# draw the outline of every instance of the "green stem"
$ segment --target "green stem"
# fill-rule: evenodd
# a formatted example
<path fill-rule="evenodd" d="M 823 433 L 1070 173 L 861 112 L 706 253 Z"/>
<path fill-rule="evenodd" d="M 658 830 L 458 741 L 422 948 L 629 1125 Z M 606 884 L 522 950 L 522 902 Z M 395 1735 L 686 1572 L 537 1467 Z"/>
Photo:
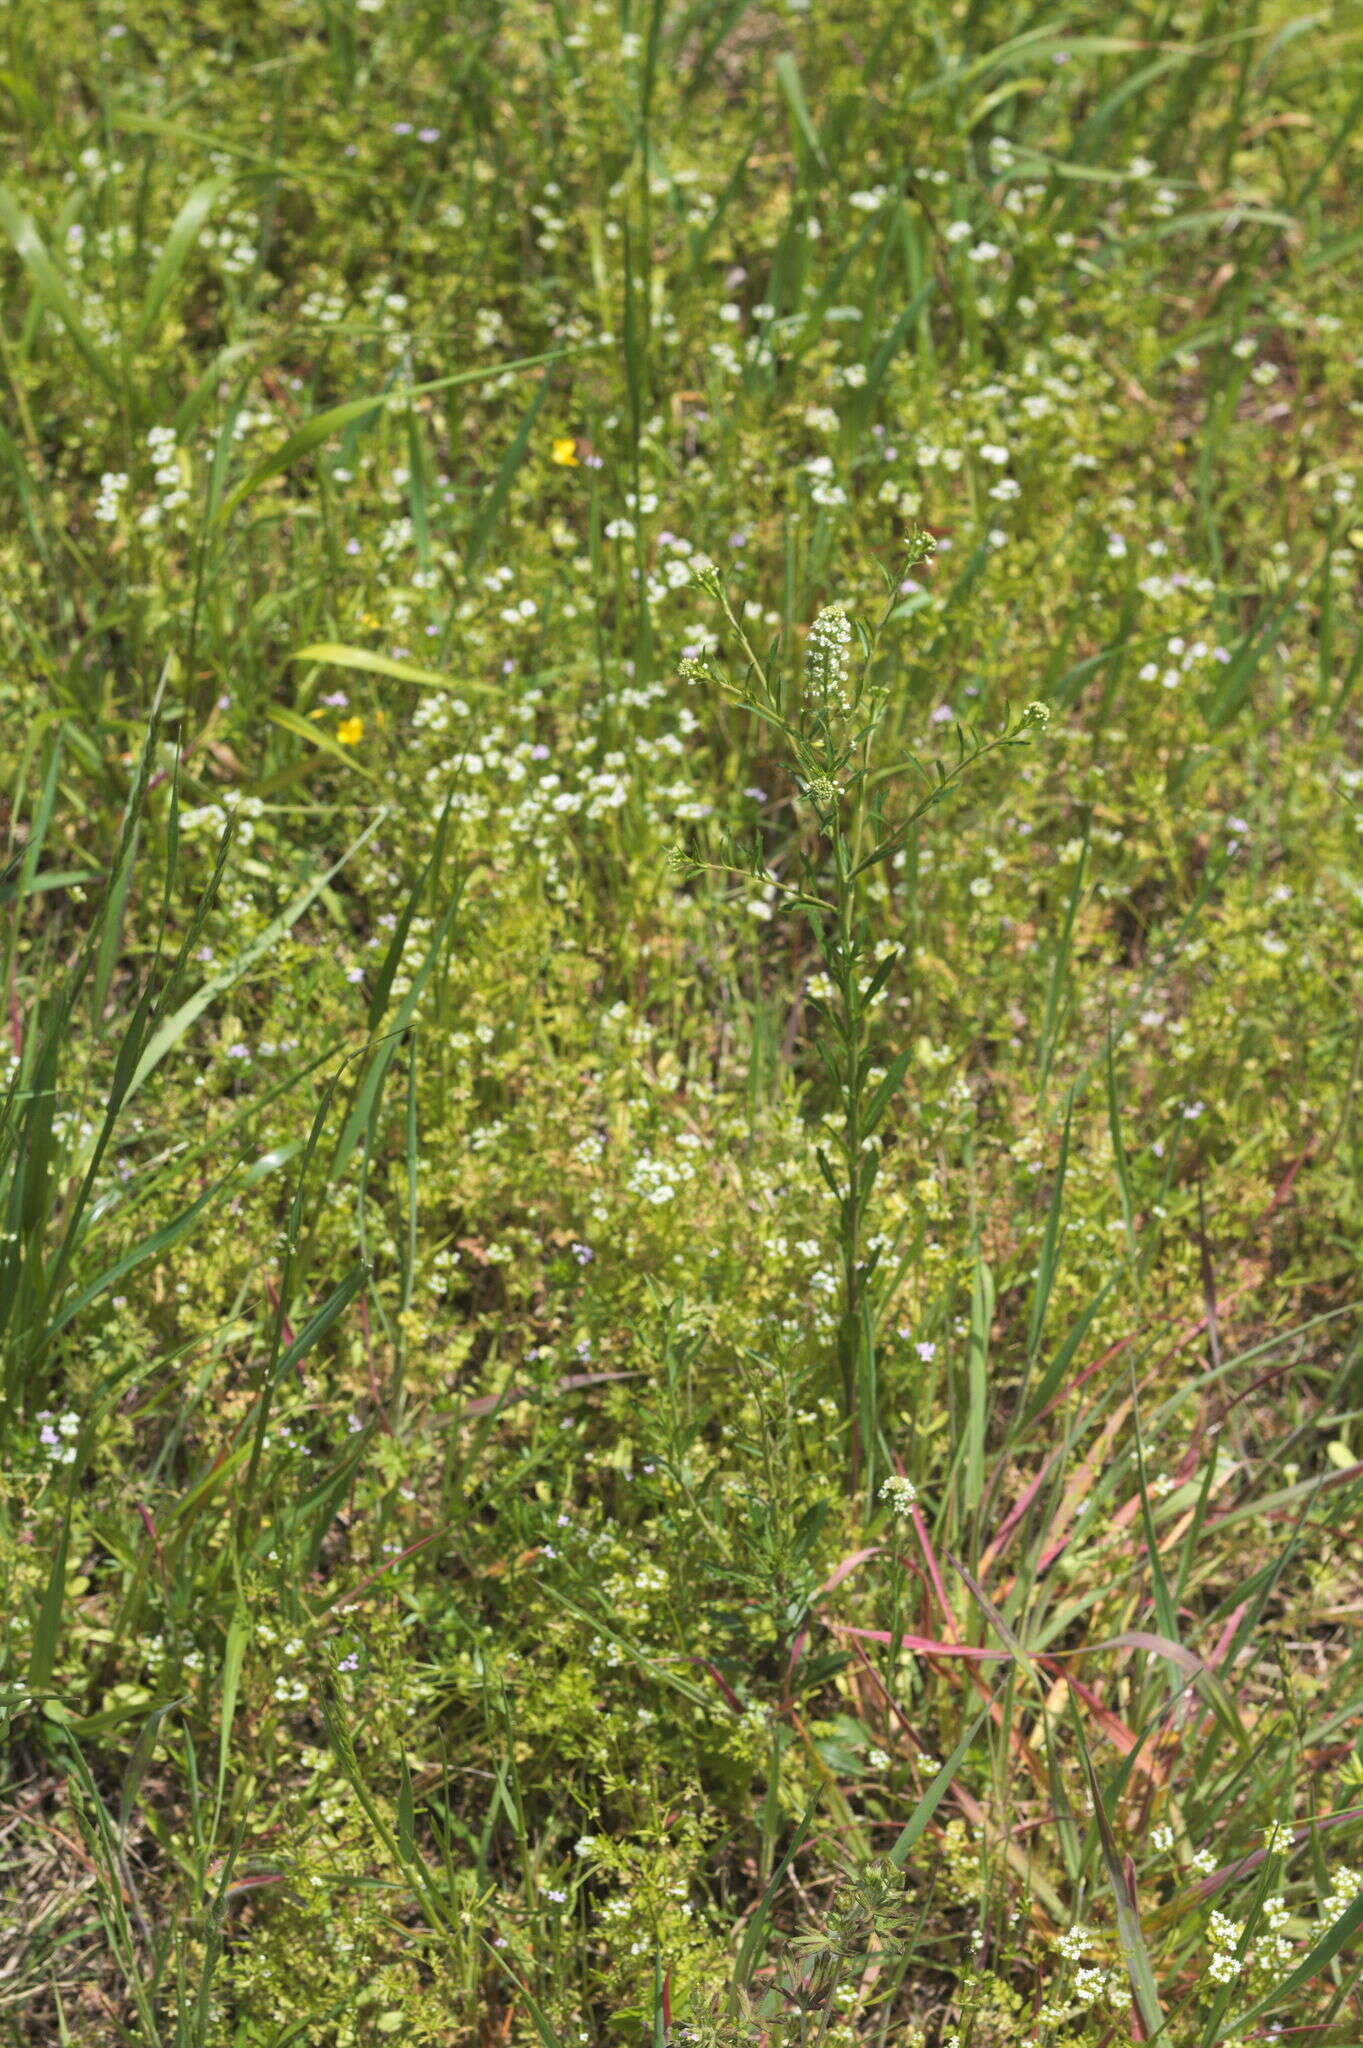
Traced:
<path fill-rule="evenodd" d="M 861 1442 L 860 1413 L 862 1330 L 861 1308 L 864 1207 L 862 1196 L 862 1052 L 863 1030 L 857 969 L 856 888 L 854 875 L 855 841 L 850 845 L 836 816 L 834 822 L 835 889 L 837 908 L 837 966 L 843 1028 L 843 1144 L 846 1181 L 840 1223 L 842 1275 L 842 1307 L 838 1343 L 844 1417 L 849 1429 L 849 1461 L 853 1485 L 858 1482 L 865 1448 Z"/>

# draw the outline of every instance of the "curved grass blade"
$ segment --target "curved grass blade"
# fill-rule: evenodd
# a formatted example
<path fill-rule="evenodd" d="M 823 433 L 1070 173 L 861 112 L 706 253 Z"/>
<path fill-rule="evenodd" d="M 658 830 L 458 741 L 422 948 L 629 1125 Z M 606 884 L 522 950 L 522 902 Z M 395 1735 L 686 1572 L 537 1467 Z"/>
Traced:
<path fill-rule="evenodd" d="M 229 965 L 208 979 L 154 1034 L 141 1056 L 123 1099 L 126 1103 L 217 996 L 231 986 L 294 925 L 334 877 L 370 839 L 388 814 L 382 810 L 340 858 L 310 883 L 292 901 Z"/>
<path fill-rule="evenodd" d="M 134 337 L 136 343 L 141 344 L 152 330 L 186 264 L 201 231 L 214 207 L 231 189 L 234 180 L 221 175 L 204 180 L 192 189 L 178 212 L 155 264 L 145 290 L 140 318 Z"/>
<path fill-rule="evenodd" d="M 292 662 L 305 661 L 373 674 L 421 687 L 462 694 L 491 692 L 493 685 L 476 681 L 456 683 L 452 678 L 417 665 L 340 643 L 324 642 L 308 645 L 287 657 Z"/>
<path fill-rule="evenodd" d="M 0 226 L 9 236 L 34 285 L 38 300 L 55 314 L 91 369 L 112 392 L 119 391 L 119 379 L 103 350 L 97 346 L 84 323 L 76 303 L 36 227 L 9 189 L 0 185 Z"/>
<path fill-rule="evenodd" d="M 287 707 L 272 706 L 267 708 L 267 716 L 272 723 L 344 765 L 347 769 L 372 781 L 377 780 L 373 772 L 355 757 L 353 748 L 346 747 L 332 735 Z"/>

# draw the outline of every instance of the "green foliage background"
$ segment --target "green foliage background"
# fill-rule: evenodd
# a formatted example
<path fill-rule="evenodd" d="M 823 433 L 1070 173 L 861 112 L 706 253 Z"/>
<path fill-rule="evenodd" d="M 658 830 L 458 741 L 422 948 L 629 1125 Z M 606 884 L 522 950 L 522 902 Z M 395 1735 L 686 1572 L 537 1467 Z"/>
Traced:
<path fill-rule="evenodd" d="M 0 23 L 8 172 L 0 198 L 0 797 L 6 1092 L 0 1125 L 2 2040 L 178 2048 L 609 2042 L 1210 2043 L 1293 2025 L 1342 2048 L 1360 2039 L 1359 1190 L 1363 368 L 1358 332 L 1363 19 L 1354 4 L 817 4 L 367 0 L 9 1 Z M 880 1429 L 918 1503 L 905 1515 L 848 1487 L 834 1353 L 838 1221 L 817 1160 L 837 1107 L 819 1059 L 809 929 L 762 876 L 667 864 L 668 849 L 757 848 L 765 876 L 820 857 L 818 820 L 763 725 L 678 663 L 734 648 L 695 573 L 711 565 L 796 690 L 806 627 L 825 604 L 891 617 L 872 657 L 900 749 L 951 765 L 959 731 L 1045 701 L 1046 736 L 984 763 L 876 874 L 870 908 L 892 968 L 875 1028 L 908 1069 L 879 1141 Z M 904 573 L 919 524 L 938 553 Z"/>

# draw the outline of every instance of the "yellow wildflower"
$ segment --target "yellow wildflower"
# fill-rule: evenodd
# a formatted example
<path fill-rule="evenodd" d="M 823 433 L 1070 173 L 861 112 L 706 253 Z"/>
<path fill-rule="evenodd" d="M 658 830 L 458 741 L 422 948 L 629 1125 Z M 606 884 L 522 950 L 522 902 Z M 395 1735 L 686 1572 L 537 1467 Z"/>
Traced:
<path fill-rule="evenodd" d="M 551 460 L 559 466 L 572 467 L 578 466 L 579 460 L 575 438 L 570 436 L 561 436 L 554 438 L 551 449 Z"/>
<path fill-rule="evenodd" d="M 364 720 L 358 716 L 352 716 L 341 723 L 337 728 L 336 737 L 340 744 L 347 746 L 355 746 L 361 741 L 364 731 Z"/>

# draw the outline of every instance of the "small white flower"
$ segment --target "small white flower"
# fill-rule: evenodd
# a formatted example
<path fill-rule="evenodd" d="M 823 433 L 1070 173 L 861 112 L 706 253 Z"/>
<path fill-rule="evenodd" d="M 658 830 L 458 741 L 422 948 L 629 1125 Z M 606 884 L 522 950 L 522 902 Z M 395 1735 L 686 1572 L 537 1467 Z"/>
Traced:
<path fill-rule="evenodd" d="M 905 1476 L 895 1474 L 886 1478 L 879 1490 L 879 1497 L 896 1517 L 906 1517 L 918 1499 L 916 1488 Z"/>

